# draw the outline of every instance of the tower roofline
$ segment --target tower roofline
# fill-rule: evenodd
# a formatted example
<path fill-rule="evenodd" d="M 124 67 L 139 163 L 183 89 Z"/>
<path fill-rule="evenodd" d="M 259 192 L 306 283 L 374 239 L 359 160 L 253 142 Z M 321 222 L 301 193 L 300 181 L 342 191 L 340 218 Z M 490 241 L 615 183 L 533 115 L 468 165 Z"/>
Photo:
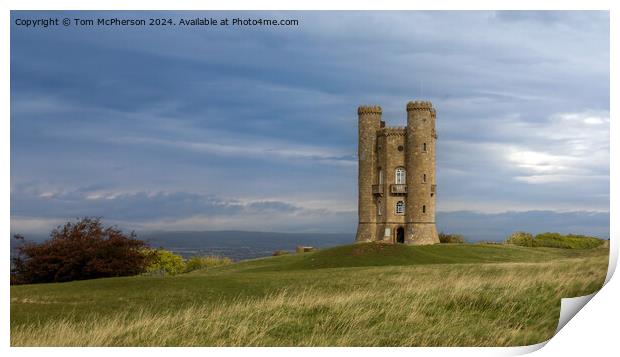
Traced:
<path fill-rule="evenodd" d="M 382 110 L 380 106 L 376 105 L 363 105 L 358 107 L 358 115 L 365 114 L 381 114 Z"/>
<path fill-rule="evenodd" d="M 379 136 L 405 136 L 406 134 L 406 127 L 385 127 L 381 129 L 377 132 L 378 137 Z"/>
<path fill-rule="evenodd" d="M 408 102 L 406 107 L 408 112 L 410 111 L 417 110 L 432 110 L 433 108 L 432 103 L 429 101 L 412 101 Z"/>

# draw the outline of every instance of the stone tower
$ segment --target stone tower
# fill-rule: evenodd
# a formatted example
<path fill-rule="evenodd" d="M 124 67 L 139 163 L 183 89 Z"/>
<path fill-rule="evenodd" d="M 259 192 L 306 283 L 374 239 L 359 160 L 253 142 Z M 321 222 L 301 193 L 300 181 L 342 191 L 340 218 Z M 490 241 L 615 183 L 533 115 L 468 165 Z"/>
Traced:
<path fill-rule="evenodd" d="M 436 166 L 435 143 L 437 138 L 435 126 L 436 113 L 430 101 L 416 101 L 407 103 L 407 127 L 386 127 L 381 117 L 382 113 L 380 106 L 359 106 L 358 111 L 358 127 L 359 131 L 358 148 L 359 165 L 358 178 L 359 198 L 358 205 L 359 221 L 356 242 L 370 242 L 375 241 L 412 244 L 430 244 L 439 243 L 435 222 L 436 180 Z"/>

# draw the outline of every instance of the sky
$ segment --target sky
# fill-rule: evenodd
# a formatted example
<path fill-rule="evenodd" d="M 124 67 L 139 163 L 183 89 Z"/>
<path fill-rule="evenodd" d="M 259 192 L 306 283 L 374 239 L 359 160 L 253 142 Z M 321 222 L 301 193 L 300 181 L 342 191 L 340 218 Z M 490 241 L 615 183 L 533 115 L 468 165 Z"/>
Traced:
<path fill-rule="evenodd" d="M 594 226 L 608 232 L 609 192 L 609 13 L 588 11 L 429 12 L 11 12 L 11 232 L 46 233 L 56 225 L 76 217 L 98 216 L 123 228 L 139 230 L 215 230 L 228 229 L 289 232 L 355 232 L 357 221 L 357 106 L 364 104 L 381 105 L 387 126 L 403 126 L 406 122 L 406 102 L 417 99 L 431 100 L 437 111 L 437 227 L 458 227 L 467 231 L 468 214 L 521 218 L 525 212 L 537 212 L 542 230 L 563 226 L 544 227 L 547 216 L 583 223 L 570 229 L 586 232 Z M 214 27 L 151 26 L 137 27 L 70 27 L 27 28 L 15 25 L 17 19 L 51 18 L 195 18 L 271 18 L 299 20 L 299 26 L 257 27 L 222 26 Z"/>

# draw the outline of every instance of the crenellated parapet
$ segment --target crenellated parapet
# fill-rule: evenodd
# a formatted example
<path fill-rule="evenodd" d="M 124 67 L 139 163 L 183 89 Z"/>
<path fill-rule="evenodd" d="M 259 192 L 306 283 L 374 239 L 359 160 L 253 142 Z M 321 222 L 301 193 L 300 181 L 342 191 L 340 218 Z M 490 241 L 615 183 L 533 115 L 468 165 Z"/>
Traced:
<path fill-rule="evenodd" d="M 377 132 L 378 137 L 379 136 L 405 136 L 406 134 L 406 128 L 404 127 L 385 127 L 381 129 Z"/>
<path fill-rule="evenodd" d="M 421 110 L 425 110 L 434 111 L 432 104 L 430 101 L 412 101 L 408 102 L 406 107 L 408 112 L 410 111 Z"/>
<path fill-rule="evenodd" d="M 358 115 L 367 114 L 382 114 L 382 110 L 380 106 L 367 106 L 363 105 L 358 107 Z"/>

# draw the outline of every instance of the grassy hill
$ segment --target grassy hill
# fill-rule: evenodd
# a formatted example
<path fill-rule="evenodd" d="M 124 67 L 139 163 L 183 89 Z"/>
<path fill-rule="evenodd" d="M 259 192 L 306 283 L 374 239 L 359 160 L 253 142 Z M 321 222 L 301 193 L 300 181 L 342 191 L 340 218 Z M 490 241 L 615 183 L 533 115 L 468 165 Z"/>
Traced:
<path fill-rule="evenodd" d="M 501 245 L 471 245 L 465 244 L 422 246 L 359 244 L 331 248 L 312 253 L 257 259 L 172 277 L 145 276 L 11 287 L 11 345 L 16 346 L 48 345 L 147 346 L 486 346 L 526 345 L 541 342 L 551 337 L 557 325 L 561 298 L 588 294 L 600 289 L 607 271 L 608 248 L 578 249 L 535 248 Z"/>

